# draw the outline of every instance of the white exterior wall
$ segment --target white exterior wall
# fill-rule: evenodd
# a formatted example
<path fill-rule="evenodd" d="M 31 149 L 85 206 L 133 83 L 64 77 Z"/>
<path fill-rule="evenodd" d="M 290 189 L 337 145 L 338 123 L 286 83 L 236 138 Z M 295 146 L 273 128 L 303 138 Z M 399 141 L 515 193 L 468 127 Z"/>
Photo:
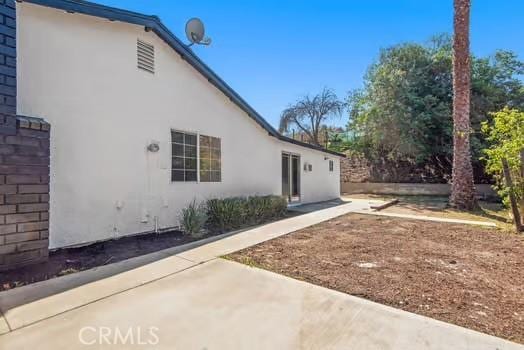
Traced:
<path fill-rule="evenodd" d="M 142 27 L 48 8 L 26 3 L 17 3 L 18 97 L 18 114 L 45 118 L 51 125 L 50 248 L 60 247 L 154 230 L 154 217 L 158 215 L 160 228 L 177 225 L 180 210 L 194 198 L 201 200 L 217 196 L 281 194 L 281 151 L 301 154 L 301 163 L 313 164 L 313 172 L 301 172 L 302 202 L 315 202 L 339 197 L 339 158 L 328 154 L 280 141 L 272 137 L 202 76 L 154 33 L 146 33 Z M 195 183 L 171 182 L 171 129 L 199 133 L 222 138 L 222 183 Z M 137 69 L 136 46 L 137 37 L 155 46 L 155 75 Z M 160 141 L 160 152 L 148 153 L 145 148 L 151 140 Z M 334 160 L 334 172 L 329 172 L 327 157 Z M 149 216 L 148 222 L 141 222 L 146 212 Z M 123 202 L 123 207 L 117 210 L 116 202 Z"/>

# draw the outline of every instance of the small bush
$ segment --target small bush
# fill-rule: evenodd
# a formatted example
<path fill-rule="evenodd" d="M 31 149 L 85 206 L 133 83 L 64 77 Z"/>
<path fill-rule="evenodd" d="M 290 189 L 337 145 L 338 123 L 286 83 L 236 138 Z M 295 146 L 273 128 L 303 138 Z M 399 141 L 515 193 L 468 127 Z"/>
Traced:
<path fill-rule="evenodd" d="M 203 229 L 206 222 L 208 218 L 207 213 L 207 208 L 202 204 L 197 204 L 194 199 L 186 208 L 182 209 L 182 215 L 180 220 L 183 231 L 189 234 L 194 237 L 201 237 L 203 234 Z"/>
<path fill-rule="evenodd" d="M 286 200 L 280 196 L 269 195 L 269 196 L 236 197 L 221 199 L 214 199 L 208 200 L 207 204 L 208 224 L 212 227 L 223 231 L 240 228 L 249 225 L 254 225 L 263 223 L 269 220 L 281 217 L 285 214 L 287 206 Z"/>
<path fill-rule="evenodd" d="M 207 201 L 208 215 L 208 222 L 211 227 L 222 230 L 222 231 L 232 229 L 240 226 L 244 220 L 245 202 L 245 198 L 239 197 L 231 197 L 233 198 L 217 199 L 211 199 Z"/>
<path fill-rule="evenodd" d="M 259 224 L 267 221 L 272 219 L 282 217 L 285 213 L 287 209 L 287 202 L 283 197 L 279 196 L 253 196 L 247 198 L 246 216 L 245 220 L 251 224 Z"/>

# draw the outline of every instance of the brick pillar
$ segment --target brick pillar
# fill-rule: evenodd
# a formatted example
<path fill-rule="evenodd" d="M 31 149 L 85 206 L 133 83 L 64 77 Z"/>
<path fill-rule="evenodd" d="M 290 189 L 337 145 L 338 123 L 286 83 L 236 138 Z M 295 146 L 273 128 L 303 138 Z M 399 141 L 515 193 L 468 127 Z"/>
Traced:
<path fill-rule="evenodd" d="M 17 116 L 16 121 L 16 135 L 3 135 L 0 131 L 0 271 L 32 263 L 45 261 L 48 256 L 48 250 L 49 186 L 49 143 L 50 125 L 41 119 Z"/>
<path fill-rule="evenodd" d="M 16 16 L 14 0 L 0 0 L 0 271 L 47 260 L 48 253 L 49 183 L 49 139 L 50 127 L 48 123 L 38 118 L 16 116 Z"/>

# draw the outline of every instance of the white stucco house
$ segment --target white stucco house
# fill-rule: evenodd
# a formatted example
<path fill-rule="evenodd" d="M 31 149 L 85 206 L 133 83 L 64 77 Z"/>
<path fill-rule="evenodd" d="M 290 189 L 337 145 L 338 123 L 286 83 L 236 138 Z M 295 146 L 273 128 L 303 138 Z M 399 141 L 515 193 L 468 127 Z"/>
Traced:
<path fill-rule="evenodd" d="M 17 52 L 17 114 L 41 117 L 51 124 L 49 247 L 59 248 L 176 226 L 181 209 L 191 201 L 225 196 L 280 194 L 287 196 L 290 202 L 308 203 L 338 198 L 340 193 L 339 154 L 289 139 L 281 135 L 162 24 L 158 18 L 76 0 L 27 0 L 16 4 Z"/>

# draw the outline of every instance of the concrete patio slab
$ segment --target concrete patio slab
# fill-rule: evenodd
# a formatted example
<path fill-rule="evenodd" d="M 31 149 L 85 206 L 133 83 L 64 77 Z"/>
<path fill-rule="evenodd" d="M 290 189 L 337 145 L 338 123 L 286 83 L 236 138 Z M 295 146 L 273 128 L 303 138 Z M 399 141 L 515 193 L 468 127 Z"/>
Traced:
<path fill-rule="evenodd" d="M 395 350 L 428 349 L 523 350 L 522 346 L 497 338 L 371 302 L 259 269 L 220 259 L 211 261 L 156 281 L 98 301 L 0 336 L 1 347 L 7 349 L 68 349 L 83 348 L 88 344 L 97 349 L 128 349 L 136 345 L 137 337 L 150 348 L 161 349 L 381 349 Z M 122 339 L 115 334 L 126 334 L 130 330 L 134 337 Z"/>
<path fill-rule="evenodd" d="M 196 264 L 187 260 L 173 256 L 143 266 L 138 268 L 71 289 L 67 286 L 75 281 L 70 279 L 56 279 L 53 284 L 53 288 L 57 288 L 65 291 L 39 299 L 35 297 L 41 295 L 39 283 L 27 286 L 22 289 L 15 289 L 0 293 L 0 310 L 13 330 L 79 307 L 109 296 L 184 270 Z"/>
<path fill-rule="evenodd" d="M 4 334 L 10 331 L 9 327 L 5 319 L 1 313 L 0 314 L 0 335 Z"/>
<path fill-rule="evenodd" d="M 368 205 L 367 202 L 351 202 L 345 204 L 339 205 L 283 220 L 267 224 L 215 242 L 178 254 L 181 257 L 196 262 L 204 262 L 214 258 L 240 250 L 245 248 L 301 229 L 354 211 L 361 210 Z"/>

